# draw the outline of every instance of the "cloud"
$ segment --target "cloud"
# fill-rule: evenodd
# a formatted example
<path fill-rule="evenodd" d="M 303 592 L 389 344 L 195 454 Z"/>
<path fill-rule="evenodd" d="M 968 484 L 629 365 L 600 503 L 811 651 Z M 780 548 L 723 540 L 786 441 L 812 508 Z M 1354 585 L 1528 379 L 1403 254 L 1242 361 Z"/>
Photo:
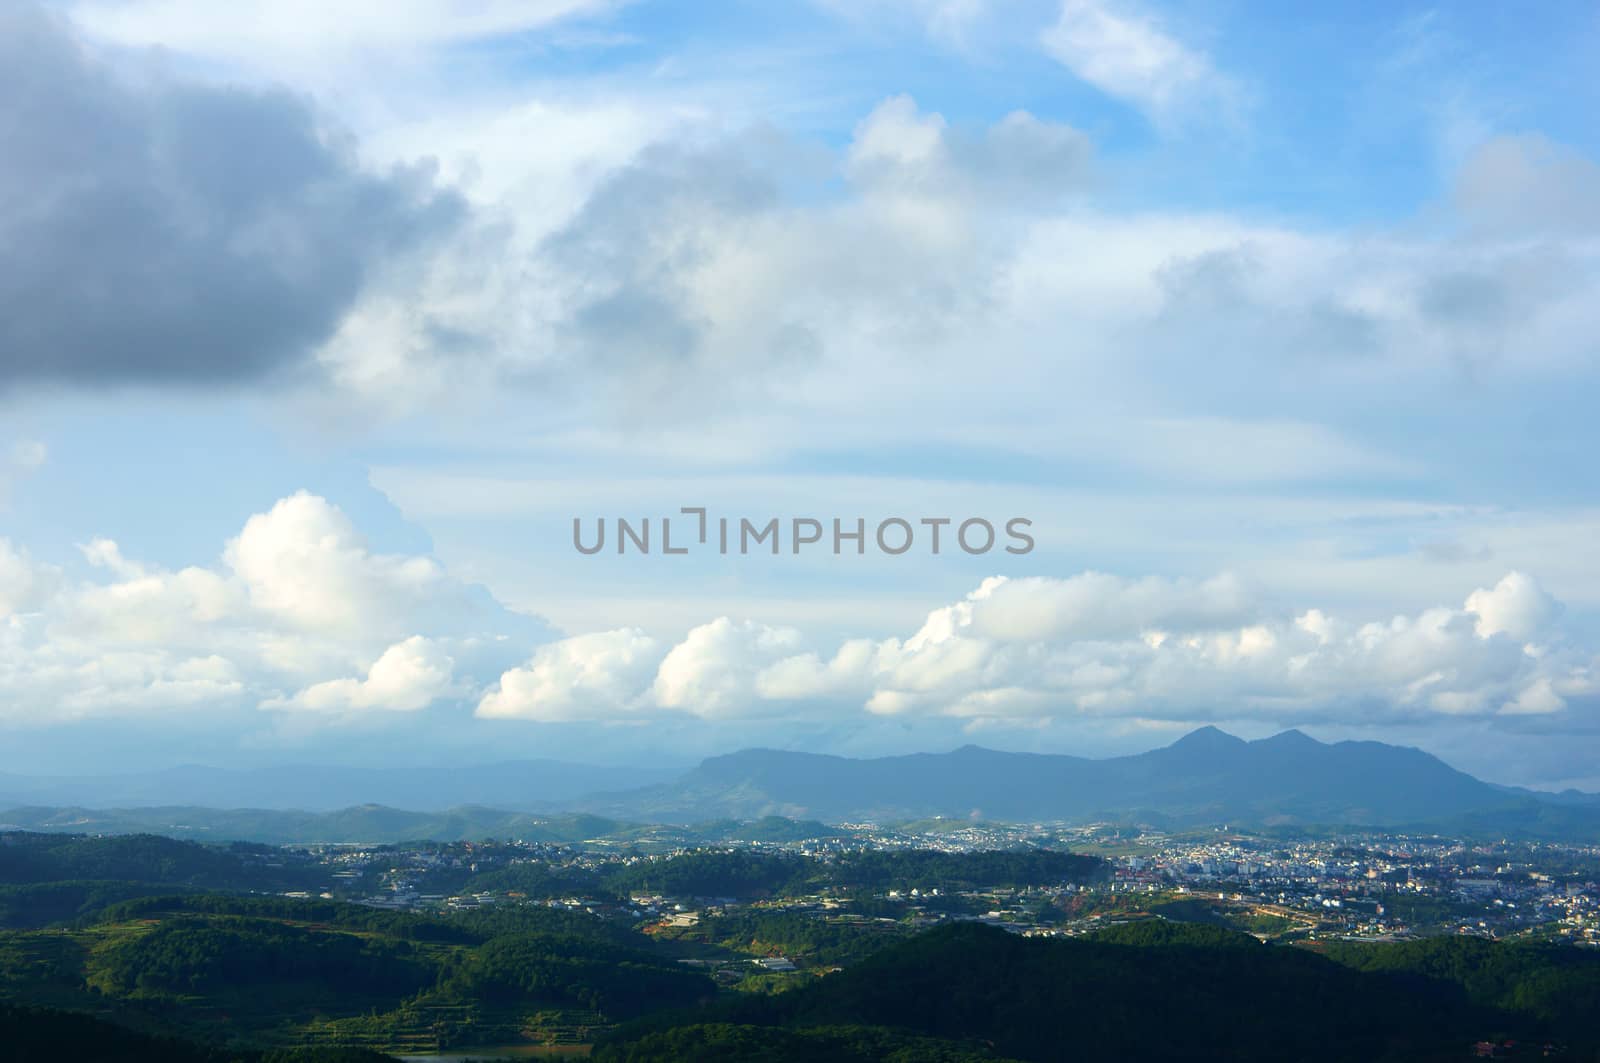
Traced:
<path fill-rule="evenodd" d="M 523 313 L 524 332 L 493 337 L 508 373 L 562 384 L 587 397 L 596 379 L 607 381 L 607 413 L 633 423 L 662 418 L 664 398 L 711 412 L 736 397 L 761 398 L 846 356 L 846 345 L 863 340 L 896 346 L 927 338 L 981 306 L 998 277 L 994 254 L 1009 230 L 982 221 L 990 213 L 1036 211 L 1083 192 L 1092 151 L 1086 138 L 1075 129 L 1018 112 L 982 129 L 955 127 L 900 95 L 883 102 L 861 121 L 840 159 L 762 128 L 707 139 L 687 134 L 650 146 L 599 181 L 580 209 L 522 260 L 511 260 L 525 295 L 530 278 L 538 287 L 537 313 Z M 834 171 L 846 178 L 844 195 L 828 189 Z"/>
<path fill-rule="evenodd" d="M 1230 83 L 1216 71 L 1207 55 L 1188 46 L 1169 34 L 1154 18 L 1118 10 L 1121 5 L 1105 0 L 1063 0 L 1057 22 L 1042 33 L 1041 41 L 1046 51 L 1080 78 L 1109 95 L 1130 103 L 1157 121 L 1165 122 L 1211 103 L 1227 100 L 1235 93 Z"/>
<path fill-rule="evenodd" d="M 96 34 L 129 45 L 155 45 L 248 61 L 263 51 L 338 51 L 448 44 L 539 29 L 576 16 L 601 12 L 618 5 L 611 0 L 407 0 L 406 4 L 320 2 L 316 0 L 279 0 L 269 5 L 214 4 L 203 0 L 81 0 L 71 7 L 75 19 Z"/>
<path fill-rule="evenodd" d="M 933 38 L 958 45 L 964 42 L 972 28 L 991 13 L 990 0 L 813 0 L 818 6 L 840 17 L 856 21 L 872 18 L 905 16 L 915 20 Z"/>
<path fill-rule="evenodd" d="M 548 632 L 539 621 L 506 611 L 481 590 L 457 582 L 432 556 L 376 553 L 339 508 L 303 491 L 250 518 L 213 566 L 193 565 L 174 570 L 126 557 L 116 541 L 98 538 L 80 547 L 89 572 L 81 579 L 33 561 L 26 552 L 0 539 L 0 722 L 23 724 L 124 714 L 153 715 L 266 708 L 328 714 L 417 711 L 438 700 L 471 695 L 471 684 L 497 673 Z"/>
<path fill-rule="evenodd" d="M 374 711 L 415 712 L 425 708 L 450 692 L 454 662 L 438 644 L 420 636 L 414 636 L 388 648 L 371 666 L 365 679 L 342 678 L 313 684 L 288 699 L 276 698 L 262 702 L 262 708 L 327 713 L 340 713 Z"/>
<path fill-rule="evenodd" d="M 746 621 L 735 622 L 724 616 L 695 628 L 668 652 L 657 671 L 651 690 L 656 704 L 662 708 L 678 710 L 709 718 L 761 715 L 756 692 L 757 673 L 768 664 L 796 650 L 800 643 L 800 632 L 787 628 L 775 628 Z"/>
<path fill-rule="evenodd" d="M 971 725 L 1031 726 L 1082 720 L 1191 721 L 1211 719 L 1394 727 L 1450 718 L 1501 722 L 1537 715 L 1581 728 L 1597 707 L 1596 657 L 1554 626 L 1560 607 L 1527 576 L 1512 572 L 1493 587 L 1474 591 L 1461 608 L 1435 607 L 1378 620 L 1351 620 L 1321 608 L 1284 612 L 1228 574 L 1205 580 L 1132 579 L 1092 572 L 1066 578 L 988 579 L 961 601 L 931 611 L 920 628 L 905 638 L 847 640 L 831 653 L 820 652 L 798 631 L 723 617 L 695 628 L 670 649 L 633 628 L 573 638 L 540 648 L 529 665 L 508 672 L 480 703 L 478 715 L 554 722 L 603 721 L 689 715 L 715 721 L 754 720 L 799 713 L 816 720 L 869 716 L 953 719 Z"/>
<path fill-rule="evenodd" d="M 1476 616 L 1474 628 L 1478 635 L 1485 638 L 1503 633 L 1513 639 L 1525 641 L 1538 637 L 1560 613 L 1560 605 L 1531 578 L 1521 572 L 1510 572 L 1491 589 L 1477 589 L 1466 600 L 1465 609 Z"/>
<path fill-rule="evenodd" d="M 346 515 L 319 497 L 303 492 L 279 501 L 268 512 L 252 516 L 225 550 L 225 561 L 241 581 L 254 606 L 304 629 L 357 632 L 382 617 L 402 615 L 422 607 L 445 606 L 452 589 L 441 566 L 431 558 L 373 554 Z"/>
<path fill-rule="evenodd" d="M 45 384 L 94 387 L 119 384 L 220 385 L 268 377 L 300 365 L 329 336 L 375 275 L 451 231 L 464 217 L 459 199 L 436 189 L 426 168 L 365 172 L 348 141 L 326 128 L 304 100 L 283 91 L 259 91 L 176 80 L 158 72 L 127 73 L 95 58 L 62 21 L 29 5 L 9 5 L 0 16 L 0 137 L 8 147 L 0 161 L 0 388 Z"/>
<path fill-rule="evenodd" d="M 1571 148 L 1539 134 L 1499 135 L 1483 141 L 1469 154 L 1455 177 L 1454 202 L 1469 226 L 1478 233 L 1504 237 L 1563 236 L 1600 233 L 1600 165 Z"/>
<path fill-rule="evenodd" d="M 60 579 L 59 569 L 34 562 L 28 552 L 0 536 L 0 619 L 33 611 L 49 598 Z"/>
<path fill-rule="evenodd" d="M 567 638 L 539 647 L 526 665 L 504 672 L 497 687 L 488 691 L 478 703 L 476 714 L 484 718 L 515 718 L 551 722 L 617 718 L 644 710 L 642 691 L 647 688 L 665 650 L 658 642 L 636 629 L 622 629 Z"/>
<path fill-rule="evenodd" d="M 1044 121 L 1024 111 L 1015 111 L 982 130 L 952 129 L 940 114 L 921 111 L 911 96 L 899 95 L 882 102 L 857 125 L 845 159 L 845 172 L 869 193 L 887 190 L 912 195 L 993 197 L 996 204 L 1016 205 L 1018 199 L 1035 204 L 1057 202 L 1085 190 L 1093 153 L 1093 143 L 1080 131 L 1063 124 Z"/>

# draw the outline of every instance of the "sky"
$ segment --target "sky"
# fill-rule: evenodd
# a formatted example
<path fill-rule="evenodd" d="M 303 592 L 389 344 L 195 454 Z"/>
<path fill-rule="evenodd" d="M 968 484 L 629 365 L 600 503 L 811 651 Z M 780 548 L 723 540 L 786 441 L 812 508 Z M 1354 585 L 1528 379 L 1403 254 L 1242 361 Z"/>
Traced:
<path fill-rule="evenodd" d="M 1313 8 L 1239 0 L 794 0 L 325 0 L 225 6 L 202 0 L 21 0 L 0 9 L 0 737 L 0 773 L 71 774 L 203 763 L 455 764 L 538 757 L 611 764 L 679 762 L 754 745 L 864 756 L 980 745 L 1101 756 L 1148 749 L 1208 722 L 1250 738 L 1282 730 L 1417 745 L 1496 783 L 1600 789 L 1600 340 L 1600 14 L 1590 3 L 1344 3 Z M 778 523 L 778 548 L 716 549 L 718 520 Z M 619 518 L 653 525 L 652 550 L 617 549 Z M 968 520 L 997 530 L 987 551 L 955 538 Z M 819 544 L 795 544 L 796 520 L 817 521 Z"/>

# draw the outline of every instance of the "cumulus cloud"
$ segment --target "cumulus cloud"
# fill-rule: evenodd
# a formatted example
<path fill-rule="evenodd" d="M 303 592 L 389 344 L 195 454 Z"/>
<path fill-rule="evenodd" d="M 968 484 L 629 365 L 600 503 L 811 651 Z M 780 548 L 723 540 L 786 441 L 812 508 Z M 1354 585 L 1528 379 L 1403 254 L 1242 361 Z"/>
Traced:
<path fill-rule="evenodd" d="M 218 384 L 263 377 L 303 362 L 328 337 L 377 272 L 451 230 L 463 216 L 460 201 L 436 188 L 425 168 L 369 174 L 359 165 L 351 145 L 324 127 L 307 102 L 284 91 L 258 91 L 176 80 L 159 73 L 129 74 L 95 58 L 62 20 L 25 3 L 0 12 L 0 138 L 8 147 L 0 161 L 0 387 L 42 383 L 95 386 L 123 383 Z"/>
<path fill-rule="evenodd" d="M 1502 633 L 1513 639 L 1526 641 L 1537 637 L 1559 613 L 1560 605 L 1532 579 L 1519 571 L 1508 574 L 1492 588 L 1475 590 L 1467 599 L 1465 609 L 1476 616 L 1474 627 L 1478 635 L 1485 638 Z"/>
<path fill-rule="evenodd" d="M 213 565 L 169 569 L 128 557 L 114 541 L 95 538 L 80 548 L 89 576 L 74 578 L 0 539 L 0 702 L 10 723 L 133 714 L 258 709 L 316 717 L 418 713 L 435 704 L 472 705 L 480 718 L 576 723 L 694 718 L 717 722 L 805 716 L 819 720 L 943 718 L 974 726 L 1029 726 L 1077 719 L 1183 721 L 1212 718 L 1386 726 L 1449 718 L 1581 727 L 1600 703 L 1600 658 L 1561 624 L 1562 606 L 1531 577 L 1518 571 L 1467 594 L 1463 602 L 1372 620 L 1325 608 L 1285 609 L 1261 589 L 1226 573 L 1208 579 L 1136 578 L 1090 571 L 1066 578 L 989 578 L 962 599 L 935 609 L 909 634 L 820 645 L 798 630 L 721 616 L 668 641 L 631 627 L 556 639 L 453 580 L 434 558 L 376 552 L 336 506 L 302 492 L 249 519 Z"/>
<path fill-rule="evenodd" d="M 547 635 L 540 622 L 508 612 L 480 590 L 458 583 L 432 557 L 374 552 L 341 510 L 319 497 L 301 492 L 250 518 L 214 564 L 170 569 L 126 557 L 116 541 L 96 538 L 80 547 L 89 575 L 75 579 L 0 539 L 0 721 L 36 723 L 113 714 L 259 707 L 320 713 L 414 712 L 442 699 L 470 694 L 470 675 L 456 684 L 456 665 L 464 660 L 478 676 L 507 657 L 506 642 L 521 648 Z"/>
<path fill-rule="evenodd" d="M 657 641 L 636 629 L 621 629 L 562 639 L 539 647 L 526 665 L 502 673 L 498 686 L 487 692 L 478 703 L 476 715 L 486 718 L 516 718 L 552 722 L 615 718 L 646 709 L 640 693 L 647 688 L 665 650 Z"/>
<path fill-rule="evenodd" d="M 658 706 L 706 717 L 761 715 L 756 688 L 757 674 L 765 665 L 793 652 L 800 646 L 800 632 L 789 628 L 775 628 L 746 621 L 737 623 L 724 616 L 694 629 L 667 653 L 653 679 L 652 694 Z"/>
<path fill-rule="evenodd" d="M 262 708 L 331 713 L 371 711 L 414 712 L 427 707 L 450 691 L 454 662 L 439 645 L 421 636 L 414 636 L 388 648 L 372 665 L 364 679 L 346 678 L 325 681 L 305 688 L 292 697 L 269 699 L 262 704 Z"/>
<path fill-rule="evenodd" d="M 799 632 L 724 617 L 695 628 L 670 650 L 634 629 L 582 636 L 541 648 L 528 665 L 508 672 L 480 703 L 479 715 L 546 721 L 637 719 L 666 713 L 721 720 L 762 718 L 787 712 L 954 718 L 972 725 L 1028 725 L 1085 718 L 1172 721 L 1256 718 L 1278 724 L 1326 721 L 1381 726 L 1451 718 L 1553 717 L 1595 702 L 1594 659 L 1554 626 L 1559 605 L 1520 572 L 1469 595 L 1461 608 L 1437 607 L 1378 620 L 1352 620 L 1318 608 L 1284 612 L 1228 574 L 1206 580 L 1130 579 L 1093 572 L 1066 578 L 988 579 L 962 600 L 934 610 L 910 636 L 846 641 L 830 653 L 811 647 Z"/>
<path fill-rule="evenodd" d="M 252 516 L 224 553 L 225 561 L 242 582 L 254 606 L 304 628 L 359 631 L 379 618 L 434 603 L 454 589 L 447 585 L 442 567 L 430 557 L 388 556 L 373 553 L 345 514 L 319 497 L 303 492 L 277 502 L 268 512 Z"/>

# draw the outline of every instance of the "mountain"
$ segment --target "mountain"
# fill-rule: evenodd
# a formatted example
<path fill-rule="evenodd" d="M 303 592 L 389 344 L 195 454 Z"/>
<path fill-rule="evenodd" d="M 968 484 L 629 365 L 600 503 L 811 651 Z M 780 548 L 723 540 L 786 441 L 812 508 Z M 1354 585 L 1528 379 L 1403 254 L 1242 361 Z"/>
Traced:
<path fill-rule="evenodd" d="M 677 773 L 669 767 L 600 767 L 545 759 L 450 767 L 398 767 L 364 768 L 292 765 L 252 769 L 183 766 L 151 772 L 75 777 L 36 777 L 0 774 L 0 805 L 39 805 L 123 808 L 178 806 L 330 811 L 369 803 L 435 812 L 470 804 L 523 811 L 547 809 L 585 794 L 648 782 L 665 782 Z"/>
<path fill-rule="evenodd" d="M 1369 742 L 1322 743 L 1296 730 L 1249 742 L 1206 726 L 1165 747 L 1134 755 L 1097 760 L 1067 755 L 1006 753 L 969 745 L 949 753 L 863 759 L 759 749 L 711 758 L 675 782 L 587 799 L 581 807 L 599 813 L 661 823 L 778 815 L 835 822 L 904 820 L 940 816 L 1020 821 L 1137 822 L 1173 827 L 1236 823 L 1242 825 L 1470 825 L 1489 831 L 1524 823 L 1555 831 L 1594 829 L 1600 811 L 1580 803 L 1514 793 L 1478 780 L 1417 749 Z"/>
<path fill-rule="evenodd" d="M 625 825 L 593 815 L 574 814 L 545 817 L 471 806 L 436 812 L 407 811 L 375 805 L 363 805 L 330 812 L 310 812 L 269 809 L 212 809 L 186 806 L 98 810 L 33 806 L 0 810 L 0 829 L 91 834 L 151 834 L 202 841 L 247 841 L 274 844 L 317 843 L 389 843 L 418 840 L 448 841 L 505 838 L 561 843 L 577 842 L 614 833 Z"/>

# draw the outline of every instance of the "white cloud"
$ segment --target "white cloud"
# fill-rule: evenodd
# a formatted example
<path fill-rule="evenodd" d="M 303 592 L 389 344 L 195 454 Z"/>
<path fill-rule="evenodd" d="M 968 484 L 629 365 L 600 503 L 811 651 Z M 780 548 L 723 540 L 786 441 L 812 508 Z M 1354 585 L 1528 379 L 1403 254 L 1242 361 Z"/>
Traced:
<path fill-rule="evenodd" d="M 665 648 L 638 629 L 621 629 L 562 639 L 539 647 L 526 665 L 504 672 L 497 687 L 485 693 L 477 706 L 477 715 L 486 718 L 517 718 L 550 722 L 616 718 L 645 710 L 643 695 L 658 667 Z"/>
<path fill-rule="evenodd" d="M 500 640 L 538 637 L 539 623 L 509 613 L 486 595 L 452 580 L 437 561 L 427 556 L 379 554 L 371 549 L 343 512 L 320 497 L 301 492 L 250 518 L 216 565 L 169 569 L 125 557 L 118 543 L 100 537 L 80 548 L 90 570 L 87 579 L 70 579 L 0 539 L 0 721 L 35 722 L 108 715 L 253 706 L 321 712 L 416 711 L 458 691 L 451 679 L 458 655 L 482 670 L 505 655 Z"/>
<path fill-rule="evenodd" d="M 123 44 L 154 45 L 236 59 L 249 59 L 261 52 L 321 52 L 381 48 L 408 48 L 454 43 L 543 28 L 575 16 L 600 12 L 617 5 L 611 0 L 407 0 L 401 4 L 379 0 L 276 0 L 268 4 L 219 4 L 201 0 L 80 0 L 71 7 L 74 17 L 90 31 Z"/>
<path fill-rule="evenodd" d="M 374 711 L 415 712 L 424 709 L 451 691 L 454 662 L 439 645 L 421 636 L 414 636 L 388 648 L 371 666 L 365 679 L 342 678 L 313 684 L 288 699 L 276 698 L 264 701 L 261 708 L 328 713 L 340 713 Z"/>
<path fill-rule="evenodd" d="M 1322 608 L 1283 614 L 1227 575 L 1201 581 L 1132 579 L 1088 572 L 1071 578 L 988 579 L 963 600 L 930 612 L 921 627 L 906 638 L 846 640 L 830 655 L 809 647 L 799 632 L 725 617 L 697 627 L 662 656 L 660 645 L 634 629 L 579 637 L 541 648 L 529 665 L 509 672 L 480 705 L 479 714 L 548 721 L 615 720 L 669 712 L 725 721 L 769 717 L 805 706 L 812 715 L 940 716 L 987 724 L 1028 725 L 1088 718 L 1169 721 L 1253 718 L 1278 724 L 1321 722 L 1387 726 L 1454 717 L 1557 716 L 1593 702 L 1592 662 L 1550 627 L 1557 608 L 1529 579 L 1513 572 L 1491 589 L 1475 590 L 1462 608 L 1436 607 L 1374 621 L 1351 621 Z"/>
<path fill-rule="evenodd" d="M 437 605 L 455 589 L 446 583 L 442 567 L 431 558 L 374 554 L 343 512 L 316 496 L 303 492 L 279 501 L 269 512 L 250 517 L 238 537 L 228 542 L 225 561 L 242 582 L 254 606 L 300 627 L 315 630 L 340 630 L 353 633 L 376 623 L 388 627 L 388 617 L 403 615 L 423 604 Z"/>
<path fill-rule="evenodd" d="M 6 538 L 0 536 L 0 620 L 10 615 L 31 612 L 48 599 L 59 581 L 60 573 L 54 567 L 36 563 L 25 549 L 16 546 Z"/>
<path fill-rule="evenodd" d="M 1133 104 L 1160 122 L 1178 115 L 1228 98 L 1233 89 L 1214 68 L 1208 56 L 1173 37 L 1154 18 L 1118 9 L 1122 6 L 1109 0 L 1063 0 L 1058 20 L 1041 35 L 1045 51 L 1084 80 L 1108 94 Z"/>
<path fill-rule="evenodd" d="M 1066 579 L 1030 578 L 993 582 L 973 601 L 971 626 L 976 632 L 1001 640 L 1129 637 L 1154 629 L 1201 629 L 1240 623 L 1260 608 L 1236 577 L 1228 573 L 1202 582 L 1153 578 L 1132 581 L 1104 573 L 1088 572 Z"/>
<path fill-rule="evenodd" d="M 1466 610 L 1476 615 L 1475 630 L 1482 637 L 1503 633 L 1514 639 L 1525 641 L 1537 637 L 1560 612 L 1559 604 L 1532 579 L 1521 572 L 1510 572 L 1492 588 L 1475 590 L 1466 600 Z"/>
<path fill-rule="evenodd" d="M 890 193 L 902 196 L 989 196 L 997 212 L 1009 206 L 1047 202 L 1085 191 L 1093 147 L 1088 137 L 1070 126 L 1041 120 L 1026 111 L 1014 111 L 981 131 L 951 129 L 942 115 L 920 110 L 911 96 L 899 95 L 882 102 L 857 125 L 844 160 L 845 171 L 868 195 Z"/>
<path fill-rule="evenodd" d="M 756 688 L 757 676 L 762 668 L 799 648 L 800 638 L 798 631 L 721 618 L 695 628 L 666 654 L 659 667 L 651 690 L 655 701 L 661 708 L 678 710 L 709 718 L 761 715 L 760 702 Z"/>

